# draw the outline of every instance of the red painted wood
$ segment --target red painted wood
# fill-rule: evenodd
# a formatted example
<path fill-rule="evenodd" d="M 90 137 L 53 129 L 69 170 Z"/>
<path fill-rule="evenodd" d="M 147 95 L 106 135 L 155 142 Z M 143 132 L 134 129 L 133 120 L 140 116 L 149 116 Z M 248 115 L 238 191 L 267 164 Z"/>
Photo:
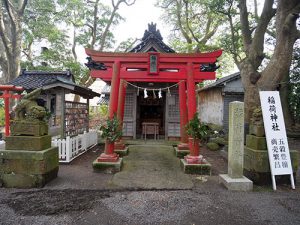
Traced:
<path fill-rule="evenodd" d="M 117 112 L 118 104 L 119 91 L 120 81 L 120 62 L 116 61 L 113 66 L 113 72 L 111 88 L 110 96 L 109 109 L 109 118 L 112 119 Z M 114 153 L 114 143 L 109 143 L 111 142 L 106 141 L 105 145 L 105 149 L 104 153 L 100 155 L 100 156 L 97 160 L 98 162 L 117 161 L 119 157 L 118 154 Z"/>
<path fill-rule="evenodd" d="M 120 122 L 123 123 L 124 112 L 125 106 L 126 89 L 127 84 L 125 80 L 122 79 L 120 83 L 119 92 L 119 97 L 117 115 Z"/>
<path fill-rule="evenodd" d="M 20 91 L 24 90 L 23 87 L 16 86 L 12 85 L 0 85 L 0 90 L 4 92 L 3 93 L 0 97 L 4 99 L 4 103 L 5 109 L 4 108 L 5 114 L 5 135 L 8 136 L 10 135 L 10 116 L 9 112 L 10 98 L 14 98 L 17 99 L 21 97 L 21 95 L 15 94 L 11 94 L 10 91 Z"/>
<path fill-rule="evenodd" d="M 179 94 L 180 112 L 180 127 L 181 139 L 181 143 L 188 143 L 188 139 L 185 127 L 188 121 L 187 114 L 187 104 L 186 100 L 187 96 L 186 91 L 186 83 L 183 79 L 179 84 Z"/>
<path fill-rule="evenodd" d="M 20 91 L 24 90 L 24 88 L 19 86 L 9 85 L 0 85 L 0 90 L 15 91 Z"/>
<path fill-rule="evenodd" d="M 161 71 L 159 75 L 148 75 L 148 71 L 122 71 L 120 75 L 120 78 L 126 80 L 130 82 L 178 82 L 181 80 L 186 80 L 186 74 L 185 70 L 180 70 L 180 72 L 162 72 Z M 194 78 L 195 82 L 201 82 L 204 80 L 211 80 L 215 79 L 215 72 L 208 72 L 194 71 Z M 111 70 L 102 71 L 96 70 L 91 70 L 90 75 L 95 78 L 100 78 L 105 81 L 111 81 L 112 76 L 111 75 Z"/>
<path fill-rule="evenodd" d="M 7 97 L 5 98 L 4 98 L 5 114 L 5 136 L 9 136 L 10 134 L 10 122 L 9 107 L 9 102 L 10 102 L 8 97 Z M 4 95 L 9 95 L 9 91 L 8 90 L 4 90 Z"/>
<path fill-rule="evenodd" d="M 187 66 L 187 86 L 188 104 L 188 109 L 189 107 L 188 114 L 188 120 L 190 121 L 194 116 L 197 110 L 196 101 L 196 91 L 194 78 L 193 73 L 193 65 L 192 63 L 188 63 Z M 194 145 L 190 144 L 190 155 L 193 156 L 199 156 L 199 148 L 195 148 Z"/>
<path fill-rule="evenodd" d="M 115 113 L 116 114 L 117 114 L 118 100 L 118 96 L 120 81 L 120 62 L 118 61 L 116 61 L 113 67 L 113 75 L 112 79 L 110 96 L 109 109 L 109 118 L 112 119 Z"/>
<path fill-rule="evenodd" d="M 109 52 L 101 52 L 89 49 L 85 49 L 87 55 L 91 56 L 94 60 L 94 57 L 112 57 L 115 59 L 119 58 L 121 62 L 124 62 L 126 58 L 142 58 L 146 61 L 147 61 L 148 53 L 129 53 Z M 216 58 L 222 55 L 222 50 L 217 50 L 217 51 L 205 53 L 160 53 L 160 58 L 175 58 L 173 59 L 180 58 Z"/>

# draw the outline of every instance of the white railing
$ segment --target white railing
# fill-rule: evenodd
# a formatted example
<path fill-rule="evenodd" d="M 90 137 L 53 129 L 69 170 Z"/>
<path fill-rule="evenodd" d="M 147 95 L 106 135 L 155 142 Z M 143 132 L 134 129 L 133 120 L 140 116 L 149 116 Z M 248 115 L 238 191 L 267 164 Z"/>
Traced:
<path fill-rule="evenodd" d="M 66 139 L 58 139 L 52 140 L 52 145 L 58 147 L 59 153 L 59 162 L 63 162 L 68 163 L 85 152 L 90 148 L 97 144 L 97 132 L 95 131 L 90 131 L 90 132 L 82 134 L 80 134 L 76 136 L 71 138 L 72 137 L 67 136 Z"/>

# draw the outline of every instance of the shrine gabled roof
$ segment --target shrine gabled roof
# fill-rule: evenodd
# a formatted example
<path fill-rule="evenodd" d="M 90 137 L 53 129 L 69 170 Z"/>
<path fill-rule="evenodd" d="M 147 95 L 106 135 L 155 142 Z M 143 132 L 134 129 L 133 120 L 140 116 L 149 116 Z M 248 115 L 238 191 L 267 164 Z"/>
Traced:
<path fill-rule="evenodd" d="M 148 52 L 152 51 L 157 52 L 171 53 L 175 53 L 175 51 L 163 42 L 163 39 L 158 29 L 156 29 L 156 24 L 150 23 L 152 24 L 148 24 L 148 30 L 145 30 L 144 35 L 140 43 L 128 52 Z"/>
<path fill-rule="evenodd" d="M 92 98 L 101 95 L 88 88 L 78 85 L 74 82 L 74 78 L 70 71 L 48 72 L 50 71 L 29 71 L 23 70 L 21 74 L 16 78 L 8 83 L 10 84 L 23 87 L 26 91 L 31 91 L 38 88 L 42 88 L 46 90 L 57 87 L 62 87 L 69 90 L 72 93 L 80 95 L 86 98 Z"/>
<path fill-rule="evenodd" d="M 21 86 L 26 90 L 32 90 L 38 88 L 40 88 L 51 83 L 56 82 L 59 78 L 64 80 L 73 82 L 75 84 L 73 75 L 72 75 L 70 71 L 61 71 L 57 72 L 43 71 L 31 71 L 23 70 L 19 76 L 13 80 L 8 83 L 17 86 Z"/>

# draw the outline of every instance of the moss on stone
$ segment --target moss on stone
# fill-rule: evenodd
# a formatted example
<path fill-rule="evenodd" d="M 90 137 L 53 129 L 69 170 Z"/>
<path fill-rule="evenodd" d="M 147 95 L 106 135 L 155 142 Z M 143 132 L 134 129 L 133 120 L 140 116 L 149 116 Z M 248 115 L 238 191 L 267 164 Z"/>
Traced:
<path fill-rule="evenodd" d="M 266 138 L 264 137 L 259 137 L 252 135 L 247 135 L 246 138 L 246 146 L 253 149 L 259 150 L 263 150 L 267 151 L 267 145 Z"/>
<path fill-rule="evenodd" d="M 120 158 L 119 161 L 115 162 L 98 162 L 96 159 L 92 164 L 94 171 L 95 172 L 99 172 L 103 171 L 107 173 L 115 173 L 121 171 L 122 163 L 122 158 Z"/>
<path fill-rule="evenodd" d="M 213 150 L 211 151 L 216 151 L 220 149 L 220 147 L 217 143 L 211 142 L 210 142 L 206 144 L 208 149 Z"/>
<path fill-rule="evenodd" d="M 210 141 L 211 142 L 215 143 L 221 146 L 223 146 L 227 144 L 227 142 L 224 138 L 220 137 L 216 137 L 218 138 L 211 138 Z"/>
<path fill-rule="evenodd" d="M 210 176 L 211 174 L 211 164 L 208 163 L 204 164 L 187 164 L 184 159 L 181 159 L 181 166 L 183 169 L 185 173 L 190 174 L 208 175 Z"/>
<path fill-rule="evenodd" d="M 222 126 L 210 123 L 208 124 L 207 124 L 210 130 L 219 132 L 223 130 L 223 127 Z"/>

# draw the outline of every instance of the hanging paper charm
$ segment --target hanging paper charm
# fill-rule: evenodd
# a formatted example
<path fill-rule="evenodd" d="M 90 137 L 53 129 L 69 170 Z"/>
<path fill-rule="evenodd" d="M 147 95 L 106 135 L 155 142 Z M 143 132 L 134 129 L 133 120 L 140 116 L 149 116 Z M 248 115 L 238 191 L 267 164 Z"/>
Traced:
<path fill-rule="evenodd" d="M 168 90 L 168 96 L 171 97 L 171 93 L 169 87 Z"/>
<path fill-rule="evenodd" d="M 144 98 L 148 98 L 147 91 L 147 89 L 144 89 Z"/>
<path fill-rule="evenodd" d="M 156 95 L 154 89 L 153 92 L 153 98 L 156 99 Z"/>
<path fill-rule="evenodd" d="M 159 88 L 158 97 L 161 98 L 162 98 L 161 88 L 160 90 Z"/>
<path fill-rule="evenodd" d="M 138 86 L 137 92 L 137 96 L 139 96 L 139 88 Z"/>

